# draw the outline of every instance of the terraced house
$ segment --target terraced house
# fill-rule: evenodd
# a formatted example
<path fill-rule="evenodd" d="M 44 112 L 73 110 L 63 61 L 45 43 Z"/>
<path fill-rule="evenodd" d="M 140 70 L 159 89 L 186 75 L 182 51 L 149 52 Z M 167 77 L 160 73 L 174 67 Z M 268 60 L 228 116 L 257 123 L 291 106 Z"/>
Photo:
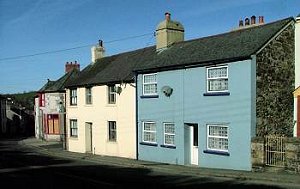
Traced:
<path fill-rule="evenodd" d="M 165 163 L 185 165 L 193 165 L 201 167 L 243 170 L 251 170 L 251 138 L 255 136 L 284 131 L 292 135 L 293 103 L 293 95 L 295 74 L 294 69 L 294 28 L 295 22 L 294 18 L 288 18 L 274 22 L 265 24 L 262 16 L 257 20 L 255 16 L 240 21 L 239 27 L 226 33 L 192 40 L 184 41 L 184 30 L 183 25 L 176 21 L 171 20 L 170 14 L 166 13 L 166 18 L 156 28 L 156 47 L 152 47 L 152 55 L 144 59 L 143 64 L 137 64 L 135 71 L 137 75 L 137 85 L 138 159 Z"/>
<path fill-rule="evenodd" d="M 35 100 L 35 134 L 36 138 L 38 138 L 50 141 L 52 140 L 57 141 L 65 141 L 65 84 L 70 80 L 76 76 L 80 70 L 80 66 L 76 61 L 73 63 L 68 61 L 65 65 L 65 74 L 57 80 L 53 81 L 49 80 L 47 82 L 37 93 Z"/>
<path fill-rule="evenodd" d="M 156 38 L 156 45 L 111 56 L 104 56 L 104 48 L 101 40 L 97 46 L 92 48 L 92 63 L 80 72 L 79 76 L 67 83 L 66 104 L 67 143 L 69 151 L 132 158 L 156 162 L 204 167 L 243 170 L 251 170 L 251 138 L 257 135 L 263 135 L 267 133 L 285 132 L 292 135 L 293 125 L 293 92 L 295 88 L 295 74 L 299 66 L 295 61 L 295 21 L 292 17 L 265 24 L 262 15 L 257 20 L 255 16 L 240 21 L 238 27 L 226 33 L 185 41 L 184 36 L 184 26 L 179 22 L 171 19 L 170 13 L 166 13 L 163 21 L 158 24 L 155 34 Z"/>
<path fill-rule="evenodd" d="M 101 40 L 98 45 L 92 48 L 92 63 L 82 70 L 78 77 L 67 84 L 67 123 L 68 135 L 67 142 L 69 151 L 85 153 L 92 153 L 102 155 L 115 156 L 136 159 L 136 132 L 135 101 L 135 93 L 134 76 L 132 70 L 135 64 L 134 59 L 137 58 L 136 52 L 125 53 L 107 57 L 104 56 L 104 48 Z"/>

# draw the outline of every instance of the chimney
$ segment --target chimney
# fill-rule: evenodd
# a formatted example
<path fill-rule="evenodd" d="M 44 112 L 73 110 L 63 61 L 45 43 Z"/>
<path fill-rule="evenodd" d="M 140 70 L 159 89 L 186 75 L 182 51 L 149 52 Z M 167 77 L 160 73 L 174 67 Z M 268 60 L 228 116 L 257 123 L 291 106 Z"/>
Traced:
<path fill-rule="evenodd" d="M 250 25 L 250 21 L 249 18 L 245 18 L 245 26 L 249 26 Z"/>
<path fill-rule="evenodd" d="M 242 18 L 240 21 L 239 19 L 239 27 L 243 27 L 244 25 Z"/>
<path fill-rule="evenodd" d="M 183 25 L 179 22 L 177 21 L 171 20 L 171 14 L 168 12 L 166 12 L 165 15 L 165 19 L 159 23 L 156 29 L 155 35 L 156 37 L 156 51 L 160 51 L 169 47 L 173 44 L 177 42 L 184 41 L 184 29 Z"/>
<path fill-rule="evenodd" d="M 65 73 L 68 73 L 74 69 L 77 69 L 79 72 L 80 68 L 80 64 L 76 63 L 78 62 L 76 60 L 73 65 L 73 62 L 68 63 L 70 62 L 66 62 L 65 67 Z"/>
<path fill-rule="evenodd" d="M 251 18 L 251 25 L 257 24 L 256 23 L 256 17 L 253 15 Z"/>
<path fill-rule="evenodd" d="M 263 16 L 259 16 L 259 24 L 264 24 L 264 17 Z"/>
<path fill-rule="evenodd" d="M 91 53 L 92 59 L 91 57 L 92 63 L 93 64 L 99 59 L 103 58 L 104 56 L 105 50 L 103 46 L 103 41 L 101 40 L 99 40 L 97 45 L 92 47 L 91 49 Z"/>

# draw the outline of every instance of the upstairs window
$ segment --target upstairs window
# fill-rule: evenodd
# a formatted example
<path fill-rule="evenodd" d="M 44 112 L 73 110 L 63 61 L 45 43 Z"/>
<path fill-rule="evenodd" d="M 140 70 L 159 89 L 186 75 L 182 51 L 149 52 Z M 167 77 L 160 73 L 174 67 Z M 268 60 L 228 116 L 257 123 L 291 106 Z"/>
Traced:
<path fill-rule="evenodd" d="M 45 105 L 45 94 L 43 93 L 41 93 L 39 97 L 40 97 L 39 100 L 40 107 L 44 107 Z"/>
<path fill-rule="evenodd" d="M 156 123 L 154 122 L 143 122 L 143 142 L 148 143 L 156 143 Z"/>
<path fill-rule="evenodd" d="M 207 128 L 208 132 L 207 137 L 207 147 L 209 150 L 213 150 L 220 151 L 228 152 L 228 126 L 222 125 L 208 125 Z"/>
<path fill-rule="evenodd" d="M 92 88 L 91 87 L 87 87 L 85 90 L 86 94 L 85 92 L 86 96 L 86 104 L 92 104 Z"/>
<path fill-rule="evenodd" d="M 228 91 L 228 67 L 226 66 L 222 66 L 218 67 L 213 67 L 207 68 L 207 92 L 224 92 Z"/>
<path fill-rule="evenodd" d="M 154 74 L 144 74 L 143 77 L 143 95 L 157 95 L 157 75 L 156 73 Z"/>
<path fill-rule="evenodd" d="M 116 104 L 116 89 L 115 85 L 109 85 L 108 88 L 108 104 Z"/>
<path fill-rule="evenodd" d="M 70 105 L 77 105 L 77 89 L 70 89 Z"/>

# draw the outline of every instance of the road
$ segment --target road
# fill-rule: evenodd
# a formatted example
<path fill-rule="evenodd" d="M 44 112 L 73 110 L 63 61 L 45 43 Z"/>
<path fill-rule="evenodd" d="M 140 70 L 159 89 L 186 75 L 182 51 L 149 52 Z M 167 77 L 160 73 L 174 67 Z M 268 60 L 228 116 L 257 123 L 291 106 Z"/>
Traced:
<path fill-rule="evenodd" d="M 128 188 L 144 188 L 142 189 L 152 188 L 216 188 L 220 187 L 225 188 L 283 188 L 278 186 L 272 186 L 267 184 L 250 182 L 242 179 L 222 178 L 217 178 L 201 176 L 197 177 L 189 175 L 177 174 L 173 172 L 169 174 L 153 170 L 149 168 L 116 166 L 110 164 L 106 165 L 102 163 L 93 162 L 77 159 L 61 158 L 43 155 L 31 148 L 18 144 L 18 140 L 0 140 L 0 182 L 2 186 L 7 186 L 7 188 L 37 188 L 41 189 L 56 188 Z"/>

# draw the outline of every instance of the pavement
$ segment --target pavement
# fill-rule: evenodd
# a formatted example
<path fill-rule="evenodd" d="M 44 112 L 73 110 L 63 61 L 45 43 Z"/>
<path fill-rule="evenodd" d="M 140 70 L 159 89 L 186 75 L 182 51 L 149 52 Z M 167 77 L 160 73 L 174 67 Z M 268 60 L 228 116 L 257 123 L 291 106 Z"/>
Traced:
<path fill-rule="evenodd" d="M 172 174 L 190 176 L 203 178 L 204 177 L 226 179 L 233 179 L 237 181 L 250 183 L 270 185 L 277 186 L 284 188 L 300 188 L 300 174 L 295 173 L 291 173 L 283 171 L 278 171 L 274 172 L 274 168 L 272 171 L 266 171 L 266 169 L 255 169 L 252 171 L 241 171 L 221 169 L 202 168 L 194 166 L 173 165 L 169 164 L 153 162 L 124 158 L 98 155 L 81 153 L 70 152 L 63 149 L 62 143 L 53 141 L 46 141 L 32 137 L 20 140 L 18 144 L 24 145 L 33 149 L 37 152 L 46 155 L 57 157 L 91 162 L 103 165 L 107 165 L 124 167 L 139 168 L 144 168 L 163 174 Z"/>

